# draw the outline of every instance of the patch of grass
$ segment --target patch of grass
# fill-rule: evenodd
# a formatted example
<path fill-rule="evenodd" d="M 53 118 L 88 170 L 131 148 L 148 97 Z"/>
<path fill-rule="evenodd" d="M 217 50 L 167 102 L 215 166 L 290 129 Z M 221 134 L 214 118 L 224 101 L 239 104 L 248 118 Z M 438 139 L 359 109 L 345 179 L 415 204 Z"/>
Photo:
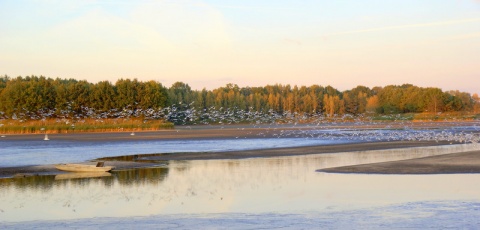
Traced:
<path fill-rule="evenodd" d="M 443 113 L 419 113 L 414 115 L 414 121 L 463 121 L 476 120 L 480 119 L 479 114 L 477 114 L 469 112 L 447 112 Z"/>
<path fill-rule="evenodd" d="M 127 119 L 92 119 L 76 120 L 76 121 L 65 119 L 51 119 L 47 120 L 31 120 L 27 121 L 19 120 L 0 120 L 0 134 L 17 134 L 62 133 L 89 132 L 103 132 L 136 131 L 150 131 L 166 129 L 173 129 L 174 127 L 173 123 L 167 122 L 160 120 Z"/>

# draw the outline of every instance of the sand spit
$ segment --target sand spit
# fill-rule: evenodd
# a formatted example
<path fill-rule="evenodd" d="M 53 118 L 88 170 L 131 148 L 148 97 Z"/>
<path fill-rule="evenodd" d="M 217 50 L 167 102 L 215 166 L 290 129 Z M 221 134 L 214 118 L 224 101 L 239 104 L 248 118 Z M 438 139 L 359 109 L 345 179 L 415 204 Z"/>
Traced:
<path fill-rule="evenodd" d="M 349 166 L 330 168 L 318 170 L 319 172 L 340 173 L 358 173 L 381 174 L 452 174 L 475 173 L 480 173 L 480 151 L 471 151 L 469 152 L 464 152 L 456 153 L 413 159 L 397 161 L 368 164 Z"/>

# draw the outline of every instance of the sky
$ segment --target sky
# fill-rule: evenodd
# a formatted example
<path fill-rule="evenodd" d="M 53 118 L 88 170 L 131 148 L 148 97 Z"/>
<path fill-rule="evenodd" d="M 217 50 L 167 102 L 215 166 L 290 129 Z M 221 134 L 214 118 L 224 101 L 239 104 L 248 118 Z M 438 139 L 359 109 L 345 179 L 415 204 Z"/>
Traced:
<path fill-rule="evenodd" d="M 127 1 L 117 0 L 29 0 L 0 0 L 0 73 L 11 77 L 33 75 L 50 77 L 71 78 L 93 82 L 107 80 L 114 83 L 121 78 L 136 78 L 143 81 L 155 80 L 168 87 L 178 80 L 187 83 L 194 89 L 213 89 L 231 83 L 241 86 L 264 86 L 268 84 L 313 85 L 332 86 L 340 90 L 346 90 L 361 85 L 369 87 L 404 84 L 408 83 L 423 87 L 438 87 L 444 90 L 458 90 L 472 93 L 480 93 L 480 0 L 365 0 L 361 1 L 293 0 L 244 0 L 240 1 L 220 0 L 178 0 L 172 1 L 150 0 Z"/>

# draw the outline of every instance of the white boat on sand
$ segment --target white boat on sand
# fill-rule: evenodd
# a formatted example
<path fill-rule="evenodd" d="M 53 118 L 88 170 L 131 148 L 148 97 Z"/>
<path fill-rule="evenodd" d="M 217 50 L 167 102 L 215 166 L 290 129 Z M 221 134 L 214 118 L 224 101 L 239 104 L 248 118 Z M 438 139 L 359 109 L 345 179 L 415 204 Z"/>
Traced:
<path fill-rule="evenodd" d="M 103 162 L 100 162 L 96 165 L 76 164 L 59 164 L 55 165 L 56 168 L 63 171 L 76 172 L 106 172 L 110 171 L 116 167 L 112 166 L 105 166 L 104 167 Z"/>

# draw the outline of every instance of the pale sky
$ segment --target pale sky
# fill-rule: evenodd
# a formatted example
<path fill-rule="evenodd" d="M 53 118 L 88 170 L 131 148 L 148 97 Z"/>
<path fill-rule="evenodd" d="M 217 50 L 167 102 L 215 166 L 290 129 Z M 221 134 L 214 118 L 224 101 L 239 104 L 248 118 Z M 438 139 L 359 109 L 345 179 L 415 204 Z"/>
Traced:
<path fill-rule="evenodd" d="M 213 89 L 231 82 L 240 86 L 263 86 L 269 84 L 313 85 L 331 85 L 340 90 L 350 89 L 358 85 L 364 85 L 369 87 L 408 83 L 423 87 L 439 87 L 445 90 L 458 90 L 480 94 L 480 0 L 367 0 L 335 1 L 327 0 L 309 1 L 287 0 L 264 1 L 252 0 L 231 1 L 223 0 L 128 1 L 108 0 L 30 0 L 0 0 L 0 73 L 11 76 L 42 75 L 49 77 L 72 78 L 94 82 L 107 79 L 113 83 L 120 78 L 137 78 L 142 81 L 155 80 L 169 87 L 175 81 L 183 81 L 195 89 Z"/>

